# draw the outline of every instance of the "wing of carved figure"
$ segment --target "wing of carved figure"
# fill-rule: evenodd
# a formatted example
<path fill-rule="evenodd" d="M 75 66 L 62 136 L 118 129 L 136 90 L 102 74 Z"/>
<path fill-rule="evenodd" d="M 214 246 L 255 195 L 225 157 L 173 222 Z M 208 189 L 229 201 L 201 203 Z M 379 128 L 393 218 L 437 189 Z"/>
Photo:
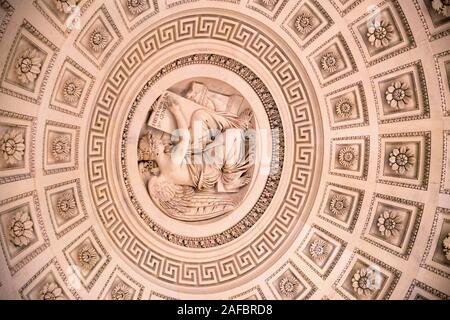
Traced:
<path fill-rule="evenodd" d="M 185 221 L 197 221 L 209 219 L 219 216 L 233 210 L 236 206 L 236 202 L 231 199 L 229 194 L 225 194 L 212 192 L 196 192 L 193 187 L 174 184 L 168 181 L 162 176 L 150 178 L 148 186 L 149 192 L 152 198 L 166 214 L 173 218 Z"/>

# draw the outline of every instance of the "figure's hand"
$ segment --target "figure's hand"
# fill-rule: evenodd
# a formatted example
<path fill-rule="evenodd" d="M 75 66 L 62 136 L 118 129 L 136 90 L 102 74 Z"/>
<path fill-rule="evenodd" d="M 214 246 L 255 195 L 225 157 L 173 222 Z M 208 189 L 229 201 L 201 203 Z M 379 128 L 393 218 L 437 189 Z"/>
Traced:
<path fill-rule="evenodd" d="M 172 96 L 168 95 L 165 96 L 166 104 L 166 105 L 168 109 L 172 114 L 176 113 L 180 111 L 180 107 L 178 103 Z"/>

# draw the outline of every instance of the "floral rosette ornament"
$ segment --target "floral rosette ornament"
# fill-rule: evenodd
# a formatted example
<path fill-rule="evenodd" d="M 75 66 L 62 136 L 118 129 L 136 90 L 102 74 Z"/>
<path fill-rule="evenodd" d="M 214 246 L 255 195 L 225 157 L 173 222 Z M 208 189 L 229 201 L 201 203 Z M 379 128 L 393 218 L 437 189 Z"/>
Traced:
<path fill-rule="evenodd" d="M 431 3 L 433 9 L 439 14 L 445 17 L 449 17 L 450 15 L 450 0 L 432 0 Z"/>

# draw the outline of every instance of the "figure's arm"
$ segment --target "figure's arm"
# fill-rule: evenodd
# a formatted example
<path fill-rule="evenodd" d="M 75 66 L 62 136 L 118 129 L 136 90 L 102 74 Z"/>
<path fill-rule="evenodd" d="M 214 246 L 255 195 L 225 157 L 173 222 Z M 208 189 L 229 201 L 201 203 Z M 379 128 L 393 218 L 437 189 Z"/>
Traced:
<path fill-rule="evenodd" d="M 168 108 L 174 117 L 176 121 L 177 127 L 177 132 L 173 133 L 179 137 L 179 141 L 172 151 L 172 160 L 177 164 L 181 165 L 190 145 L 190 133 L 188 129 L 188 125 L 178 103 L 171 97 L 167 95 L 168 103 Z"/>

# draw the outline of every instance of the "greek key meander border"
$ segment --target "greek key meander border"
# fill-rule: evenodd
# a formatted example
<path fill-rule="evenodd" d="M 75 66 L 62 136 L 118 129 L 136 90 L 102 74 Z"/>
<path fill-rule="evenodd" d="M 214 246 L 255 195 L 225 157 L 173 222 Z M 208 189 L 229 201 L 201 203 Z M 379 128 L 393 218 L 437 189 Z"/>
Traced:
<path fill-rule="evenodd" d="M 264 213 L 269 205 L 278 187 L 279 179 L 282 166 L 277 173 L 273 173 L 268 176 L 265 186 L 261 194 L 256 203 L 248 213 L 236 224 L 222 232 L 203 237 L 194 237 L 182 236 L 175 234 L 154 222 L 151 218 L 149 214 L 147 214 L 138 200 L 131 201 L 139 215 L 150 228 L 159 236 L 177 245 L 194 248 L 209 248 L 225 244 L 230 242 L 237 238 L 250 229 L 260 218 Z M 213 64 L 228 69 L 242 77 L 245 81 L 249 83 L 260 99 L 264 107 L 268 114 L 271 130 L 277 129 L 283 133 L 281 119 L 274 100 L 264 83 L 247 67 L 235 60 L 224 56 L 212 54 L 195 54 L 188 56 L 182 57 L 164 66 L 161 70 L 165 70 L 165 72 L 160 72 L 162 77 L 172 71 L 187 65 L 196 64 Z M 122 135 L 121 152 L 121 163 L 125 186 L 127 190 L 130 199 L 136 199 L 135 193 L 130 183 L 127 161 L 126 150 L 128 145 L 130 145 L 128 137 L 129 126 L 134 116 L 135 110 L 141 100 L 147 91 L 151 89 L 152 85 L 158 81 L 161 77 L 153 77 L 138 94 L 128 115 Z M 277 161 L 282 164 L 284 160 L 284 139 L 281 135 L 278 149 L 274 148 L 272 157 L 276 156 L 277 151 L 280 151 Z M 244 74 L 238 71 L 245 69 Z M 276 165 L 273 159 L 271 166 Z"/>
<path fill-rule="evenodd" d="M 300 88 L 300 77 L 284 55 L 282 50 L 275 43 L 269 43 L 270 38 L 263 36 L 249 24 L 229 17 L 212 14 L 200 16 L 187 16 L 170 21 L 159 27 L 144 34 L 136 44 L 132 46 L 110 74 L 110 80 L 105 83 L 92 114 L 88 143 L 87 158 L 90 184 L 94 202 L 99 211 L 100 218 L 112 239 L 129 259 L 145 272 L 169 283 L 191 287 L 208 286 L 226 283 L 246 274 L 271 256 L 274 250 L 280 247 L 292 227 L 299 218 L 299 209 L 306 203 L 307 189 L 311 187 L 315 161 L 315 129 L 312 123 L 314 117 L 305 100 Z M 291 175 L 292 182 L 283 202 L 284 210 L 278 210 L 276 219 L 267 227 L 264 235 L 255 238 L 252 244 L 242 248 L 237 252 L 215 261 L 199 263 L 188 263 L 165 257 L 159 253 L 150 251 L 135 238 L 130 238 L 131 233 L 123 222 L 118 220 L 117 208 L 111 202 L 111 195 L 108 189 L 104 164 L 106 132 L 109 126 L 108 116 L 117 101 L 117 95 L 122 91 L 130 73 L 134 72 L 141 61 L 150 58 L 154 52 L 176 42 L 177 38 L 181 40 L 189 40 L 197 38 L 213 38 L 243 47 L 256 57 L 262 57 L 262 63 L 270 69 L 275 79 L 281 87 L 284 96 L 291 108 L 290 112 L 295 120 L 293 124 L 298 141 L 304 145 L 299 155 L 299 149 L 295 148 L 295 155 L 299 158 L 293 166 L 297 176 Z"/>

